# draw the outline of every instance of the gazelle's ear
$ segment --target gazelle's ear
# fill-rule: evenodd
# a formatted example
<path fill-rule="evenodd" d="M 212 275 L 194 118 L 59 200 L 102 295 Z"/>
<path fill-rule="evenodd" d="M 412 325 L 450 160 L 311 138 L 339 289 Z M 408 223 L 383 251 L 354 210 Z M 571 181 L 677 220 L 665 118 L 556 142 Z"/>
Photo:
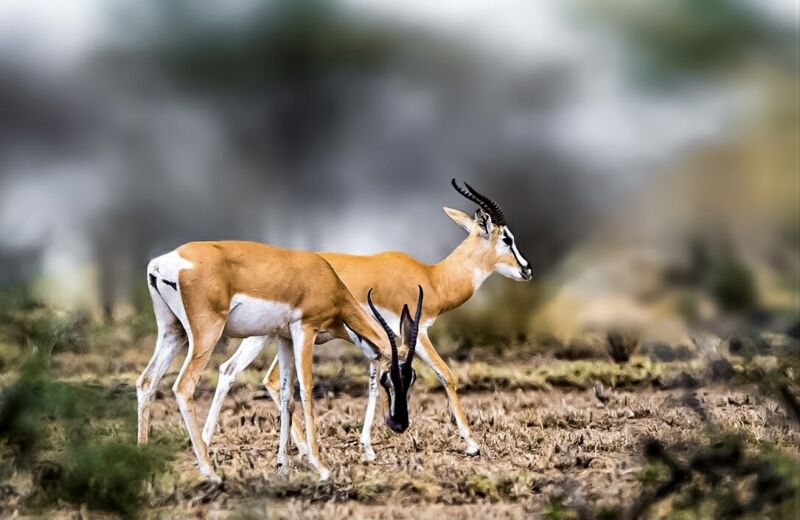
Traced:
<path fill-rule="evenodd" d="M 413 326 L 414 323 L 408 307 L 408 305 L 404 305 L 401 313 L 400 324 L 400 336 L 402 340 L 405 345 L 410 346 L 411 342 L 411 338 L 410 337 Z"/>
<path fill-rule="evenodd" d="M 481 209 L 477 209 L 474 220 L 477 224 L 480 230 L 481 234 L 483 238 L 489 238 L 493 230 L 494 226 L 490 215 Z"/>
<path fill-rule="evenodd" d="M 448 216 L 457 224 L 464 229 L 467 233 L 471 232 L 473 228 L 475 223 L 473 218 L 465 212 L 447 207 L 443 207 L 443 209 Z"/>

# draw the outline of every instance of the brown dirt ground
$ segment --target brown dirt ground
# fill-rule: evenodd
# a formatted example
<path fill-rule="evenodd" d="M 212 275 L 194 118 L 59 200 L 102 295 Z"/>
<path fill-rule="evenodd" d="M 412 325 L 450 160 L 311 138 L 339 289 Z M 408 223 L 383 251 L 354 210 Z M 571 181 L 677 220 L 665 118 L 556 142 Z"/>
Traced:
<path fill-rule="evenodd" d="M 482 454 L 469 458 L 450 418 L 444 393 L 419 391 L 412 397 L 412 426 L 404 435 L 395 435 L 376 421 L 373 438 L 377 459 L 373 464 L 362 461 L 358 439 L 365 398 L 329 395 L 315 401 L 323 460 L 333 472 L 331 482 L 318 483 L 312 470 L 295 456 L 289 477 L 280 477 L 275 470 L 278 425 L 276 407 L 255 383 L 234 386 L 221 416 L 220 427 L 209 450 L 225 482 L 218 488 L 201 481 L 188 443 L 177 455 L 171 474 L 155 484 L 150 512 L 156 517 L 261 518 L 331 517 L 388 518 L 521 518 L 542 515 L 551 500 L 558 499 L 568 506 L 586 504 L 595 507 L 626 504 L 640 491 L 639 475 L 644 464 L 640 443 L 650 436 L 678 446 L 691 446 L 707 426 L 696 413 L 701 406 L 715 425 L 744 433 L 752 440 L 770 442 L 796 455 L 800 437 L 779 405 L 744 387 L 734 389 L 717 386 L 695 389 L 614 391 L 605 405 L 596 398 L 593 390 L 506 391 L 466 393 L 462 398 Z M 181 431 L 180 416 L 170 393 L 154 402 L 154 428 Z M 209 388 L 198 394 L 198 413 L 203 418 L 212 398 Z"/>

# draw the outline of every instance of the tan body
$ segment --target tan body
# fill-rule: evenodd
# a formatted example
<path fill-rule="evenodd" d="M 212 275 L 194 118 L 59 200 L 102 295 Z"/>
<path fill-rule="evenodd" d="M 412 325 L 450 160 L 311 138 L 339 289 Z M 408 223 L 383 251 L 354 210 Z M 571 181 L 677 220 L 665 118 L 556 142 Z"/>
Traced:
<path fill-rule="evenodd" d="M 154 259 L 148 267 L 148 280 L 159 329 L 159 337 L 153 357 L 136 383 L 139 400 L 138 443 L 147 443 L 149 432 L 149 405 L 159 380 L 184 343 L 188 343 L 188 354 L 173 388 L 202 473 L 216 480 L 207 452 L 207 446 L 201 437 L 194 410 L 193 395 L 198 380 L 219 340 L 224 337 L 243 337 L 257 335 L 272 335 L 283 339 L 282 364 L 296 364 L 304 413 L 309 459 L 325 479 L 328 472 L 319 462 L 311 395 L 312 385 L 311 361 L 313 345 L 319 335 L 357 341 L 375 364 L 380 363 L 380 352 L 388 350 L 388 342 L 382 331 L 356 301 L 325 259 L 314 253 L 287 250 L 253 242 L 191 242 L 168 254 Z M 291 388 L 291 367 L 281 366 L 281 387 Z M 292 392 L 284 392 L 285 397 L 282 401 L 282 431 L 285 411 L 289 409 Z M 288 426 L 287 422 L 279 455 L 279 464 L 283 462 Z M 358 336 L 350 335 L 345 325 Z"/>
<path fill-rule="evenodd" d="M 504 233 L 510 233 L 503 227 L 481 227 L 473 217 L 457 210 L 445 208 L 445 212 L 468 233 L 467 237 L 447 258 L 436 264 L 426 264 L 400 252 L 389 252 L 366 256 L 332 253 L 320 253 L 330 264 L 360 304 L 365 308 L 367 289 L 374 288 L 373 300 L 396 332 L 399 328 L 399 317 L 404 304 L 414 299 L 417 284 L 424 289 L 425 298 L 416 349 L 417 354 L 437 375 L 444 387 L 449 400 L 451 412 L 461 436 L 467 445 L 466 451 L 470 456 L 479 453 L 478 444 L 473 440 L 465 413 L 458 397 L 456 376 L 437 352 L 428 335 L 428 329 L 442 313 L 457 308 L 469 299 L 487 277 L 494 272 L 519 280 L 530 280 L 530 267 L 514 245 L 506 247 L 500 245 Z M 204 439 L 208 442 L 213 434 L 222 402 L 235 376 L 247 367 L 270 338 L 262 337 L 245 340 L 238 351 L 220 368 L 221 378 L 204 430 Z M 371 446 L 371 428 L 376 400 L 376 371 L 370 370 L 369 398 L 361 437 L 366 459 L 373 460 L 375 456 Z M 277 356 L 263 381 L 276 403 L 280 400 L 278 372 L 280 364 Z M 305 449 L 296 422 L 291 435 L 301 452 Z"/>
<path fill-rule="evenodd" d="M 487 276 L 492 272 L 492 265 L 481 255 L 472 254 L 467 244 L 463 244 L 451 256 L 438 264 L 426 264 L 402 252 L 386 252 L 373 255 L 355 255 L 326 252 L 318 253 L 328 261 L 351 292 L 355 295 L 374 287 L 376 304 L 398 314 L 404 304 L 415 297 L 417 283 L 421 285 L 426 295 L 423 308 L 423 319 L 434 319 L 442 313 L 460 306 L 469 299 L 477 288 L 473 275 L 475 269 Z M 366 305 L 366 296 L 356 298 L 362 305 Z M 484 276 L 478 280 L 483 281 Z"/>

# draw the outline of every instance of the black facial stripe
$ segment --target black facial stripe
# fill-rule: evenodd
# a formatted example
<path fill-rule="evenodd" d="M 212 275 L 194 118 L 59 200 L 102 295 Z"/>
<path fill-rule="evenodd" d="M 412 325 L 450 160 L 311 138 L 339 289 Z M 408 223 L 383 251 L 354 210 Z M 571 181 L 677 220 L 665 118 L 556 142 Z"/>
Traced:
<path fill-rule="evenodd" d="M 519 262 L 520 267 L 525 268 L 530 268 L 530 263 L 524 254 L 517 248 L 517 251 L 519 255 L 519 258 L 517 258 L 518 264 Z M 523 265 L 522 261 L 520 260 L 524 260 L 527 265 Z"/>
<path fill-rule="evenodd" d="M 511 236 L 508 230 L 506 229 L 503 234 L 502 238 L 504 243 L 510 248 L 519 266 L 524 269 L 529 267 L 530 263 L 526 257 L 518 247 L 514 247 L 515 245 L 514 240 Z M 523 264 L 523 260 L 525 263 L 526 265 Z"/>
<path fill-rule="evenodd" d="M 172 281 L 169 281 L 165 279 L 162 279 L 162 282 L 167 285 L 171 287 L 173 290 L 177 290 L 177 283 Z"/>
<path fill-rule="evenodd" d="M 390 405 L 389 418 L 393 424 L 407 426 L 409 423 L 408 404 L 410 393 L 410 388 L 416 378 L 416 374 L 412 369 L 409 375 L 405 371 L 401 370 L 401 376 L 395 379 L 390 372 L 384 372 L 380 382 L 386 391 L 389 398 L 389 407 Z"/>
<path fill-rule="evenodd" d="M 155 276 L 156 275 L 150 274 L 148 275 L 149 279 L 150 286 L 157 291 L 157 280 Z"/>

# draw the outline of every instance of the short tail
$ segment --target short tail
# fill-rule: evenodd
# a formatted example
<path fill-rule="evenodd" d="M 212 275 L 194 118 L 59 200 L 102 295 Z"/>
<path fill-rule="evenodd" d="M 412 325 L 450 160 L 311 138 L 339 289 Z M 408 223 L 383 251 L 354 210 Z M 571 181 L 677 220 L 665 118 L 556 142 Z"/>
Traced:
<path fill-rule="evenodd" d="M 147 280 L 150 290 L 152 300 L 158 314 L 160 308 L 169 312 L 180 322 L 180 315 L 178 307 L 181 307 L 179 290 L 177 280 L 173 280 L 159 272 L 157 261 L 153 260 L 148 264 L 147 271 Z"/>

